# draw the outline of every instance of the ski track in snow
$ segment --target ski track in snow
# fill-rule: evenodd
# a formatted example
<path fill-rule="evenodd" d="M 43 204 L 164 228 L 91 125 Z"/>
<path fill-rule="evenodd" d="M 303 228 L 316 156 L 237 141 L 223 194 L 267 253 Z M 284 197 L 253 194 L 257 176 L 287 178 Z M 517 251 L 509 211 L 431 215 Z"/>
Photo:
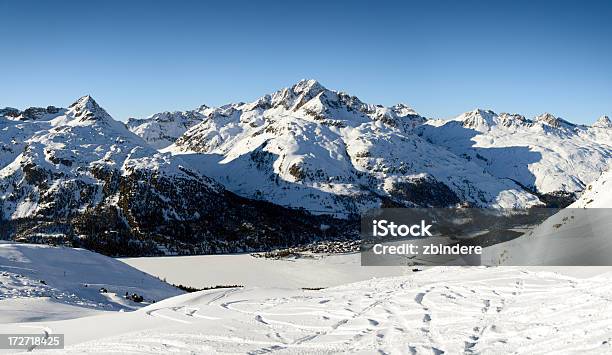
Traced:
<path fill-rule="evenodd" d="M 549 272 L 522 271 L 515 268 L 433 268 L 410 276 L 376 279 L 317 291 L 247 288 L 198 292 L 165 300 L 135 312 L 115 315 L 133 323 L 134 332 L 69 345 L 64 353 L 178 353 L 307 354 L 338 353 L 423 354 L 494 354 L 612 353 L 612 315 L 610 311 L 612 288 L 609 274 L 586 279 L 580 279 Z M 70 325 L 62 321 L 40 324 L 78 339 L 79 333 L 96 331 L 87 327 L 95 318 L 74 319 Z M 156 326 L 149 325 L 149 320 L 161 317 L 168 321 Z M 105 326 L 101 317 L 98 326 Z"/>

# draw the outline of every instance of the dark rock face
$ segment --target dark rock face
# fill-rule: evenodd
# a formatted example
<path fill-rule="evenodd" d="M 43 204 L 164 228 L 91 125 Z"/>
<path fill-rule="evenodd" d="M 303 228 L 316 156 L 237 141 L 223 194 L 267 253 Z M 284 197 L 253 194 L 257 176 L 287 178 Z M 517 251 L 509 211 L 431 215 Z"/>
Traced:
<path fill-rule="evenodd" d="M 39 119 L 45 115 L 48 114 L 57 114 L 60 110 L 60 109 L 53 106 L 48 106 L 47 108 L 37 107 L 31 107 L 25 110 L 21 113 L 21 120 L 35 120 Z"/>
<path fill-rule="evenodd" d="M 87 248 L 111 256 L 133 256 L 170 254 L 208 254 L 234 252 L 263 251 L 275 248 L 298 246 L 322 239 L 324 235 L 343 236 L 355 239 L 359 230 L 354 222 L 312 215 L 300 210 L 289 209 L 266 202 L 245 199 L 226 191 L 212 191 L 205 181 L 194 179 L 169 178 L 143 170 L 124 176 L 113 170 L 105 171 L 98 170 L 93 173 L 103 182 L 102 193 L 104 197 L 119 196 L 116 205 L 108 203 L 95 204 L 96 193 L 81 185 L 81 200 L 77 201 L 68 197 L 73 195 L 61 190 L 40 217 L 2 221 L 0 236 L 28 242 L 41 242 Z M 83 211 L 73 207 L 84 203 L 93 206 Z M 322 233 L 321 225 L 330 226 Z M 66 191 L 74 191 L 72 187 L 66 187 Z"/>
<path fill-rule="evenodd" d="M 429 207 L 449 207 L 459 204 L 461 201 L 457 195 L 445 184 L 430 177 L 423 177 L 407 182 L 395 183 L 390 194 L 394 197 L 404 200 L 410 201 L 420 206 Z"/>
<path fill-rule="evenodd" d="M 552 208 L 564 208 L 575 202 L 578 198 L 577 194 L 572 192 L 560 191 L 555 191 L 547 193 L 543 193 L 539 192 L 533 187 L 526 186 L 522 184 L 518 181 L 511 179 L 518 185 L 522 188 L 532 193 L 538 197 L 543 204 L 541 207 Z"/>
<path fill-rule="evenodd" d="M 54 106 L 49 106 L 45 108 L 41 107 L 32 107 L 28 108 L 23 111 L 13 108 L 7 107 L 3 109 L 0 109 L 0 116 L 10 117 L 14 118 L 18 118 L 22 121 L 34 120 L 38 120 L 46 115 L 54 115 L 60 113 L 61 109 Z"/>
<path fill-rule="evenodd" d="M 20 111 L 17 109 L 9 107 L 5 107 L 7 108 L 0 109 L 0 116 L 11 117 L 16 117 L 20 115 Z"/>
<path fill-rule="evenodd" d="M 542 194 L 538 194 L 539 199 L 544 203 L 546 207 L 551 208 L 564 208 L 568 206 L 577 200 L 577 197 L 575 193 L 560 191 Z"/>

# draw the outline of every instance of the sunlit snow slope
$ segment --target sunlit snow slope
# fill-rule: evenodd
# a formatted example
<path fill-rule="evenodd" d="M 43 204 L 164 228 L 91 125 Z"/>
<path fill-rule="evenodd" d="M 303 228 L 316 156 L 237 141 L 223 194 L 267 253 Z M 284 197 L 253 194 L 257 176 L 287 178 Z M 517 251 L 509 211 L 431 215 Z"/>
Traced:
<path fill-rule="evenodd" d="M 577 195 L 592 181 L 608 168 L 612 155 L 612 130 L 606 118 L 601 118 L 592 126 L 576 125 L 549 114 L 544 114 L 529 120 L 518 114 L 496 113 L 492 111 L 478 109 L 463 114 L 452 120 L 447 121 L 433 120 L 418 128 L 418 134 L 432 143 L 446 147 L 451 151 L 477 164 L 490 174 L 503 179 L 511 179 L 530 189 L 542 194 L 569 193 Z"/>
<path fill-rule="evenodd" d="M 612 170 L 611 170 L 604 173 L 595 181 L 587 186 L 584 193 L 581 196 L 578 201 L 571 205 L 572 208 L 612 208 Z"/>
<path fill-rule="evenodd" d="M 72 318 L 98 311 L 112 311 L 137 309 L 154 301 L 181 294 L 180 290 L 145 273 L 114 259 L 86 250 L 69 248 L 7 242 L 0 242 L 0 323 L 19 321 L 30 321 L 68 318 Z M 135 293 L 144 298 L 144 303 L 138 303 L 125 299 L 126 292 L 131 295 Z"/>
<path fill-rule="evenodd" d="M 509 179 L 501 179 L 489 173 L 476 163 L 454 154 L 445 147 L 432 144 L 414 133 L 414 129 L 427 120 L 406 105 L 400 104 L 390 107 L 364 103 L 354 96 L 327 89 L 314 80 L 305 80 L 250 103 L 229 104 L 212 110 L 204 120 L 192 127 L 172 145 L 164 150 L 179 155 L 203 173 L 214 178 L 231 190 L 246 197 L 266 200 L 285 205 L 305 208 L 316 213 L 357 213 L 369 208 L 384 206 L 452 206 L 463 204 L 478 206 L 521 207 L 532 206 L 540 203 L 537 197 Z"/>

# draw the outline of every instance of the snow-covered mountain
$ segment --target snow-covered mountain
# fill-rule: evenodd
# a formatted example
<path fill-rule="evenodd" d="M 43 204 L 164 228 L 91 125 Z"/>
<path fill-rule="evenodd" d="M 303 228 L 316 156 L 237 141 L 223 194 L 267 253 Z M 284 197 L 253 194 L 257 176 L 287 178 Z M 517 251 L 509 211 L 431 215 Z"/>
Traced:
<path fill-rule="evenodd" d="M 22 148 L 10 163 L 2 167 L 0 174 L 0 189 L 3 193 L 1 204 L 4 219 L 26 218 L 41 215 L 53 217 L 62 217 L 76 211 L 94 207 L 106 199 L 118 199 L 118 190 L 112 195 L 106 196 L 101 185 L 105 178 L 112 179 L 115 172 L 122 176 L 141 173 L 147 168 L 146 174 L 188 181 L 199 181 L 203 192 L 218 192 L 221 188 L 208 179 L 198 179 L 177 160 L 150 147 L 138 137 L 130 133 L 121 122 L 113 120 L 90 96 L 84 96 L 65 110 L 59 110 L 55 114 L 43 116 L 31 123 L 7 122 L 7 126 L 19 129 L 26 127 L 22 131 L 27 132 L 29 128 L 31 134 L 17 144 Z M 171 210 L 172 206 L 167 206 L 164 213 L 178 216 L 178 211 Z"/>
<path fill-rule="evenodd" d="M 319 213 L 357 213 L 365 209 L 383 206 L 451 206 L 461 204 L 477 206 L 522 207 L 540 204 L 538 198 L 509 179 L 500 179 L 487 172 L 478 164 L 457 155 L 445 148 L 430 143 L 412 132 L 427 120 L 402 103 L 391 107 L 362 103 L 357 97 L 327 89 L 314 80 L 303 80 L 293 86 L 262 97 L 251 103 L 230 104 L 212 110 L 205 120 L 191 128 L 171 146 L 164 150 L 178 155 L 231 190 L 245 197 L 263 199 L 284 205 L 304 208 Z"/>
<path fill-rule="evenodd" d="M 608 116 L 601 116 L 593 125 L 593 127 L 602 128 L 612 128 L 612 122 Z"/>
<path fill-rule="evenodd" d="M 178 111 L 157 113 L 144 119 L 129 118 L 127 123 L 128 129 L 142 138 L 153 147 L 157 149 L 165 148 L 175 142 L 189 128 L 203 121 L 212 110 L 208 107 L 204 105 L 195 110 L 182 112 Z"/>
<path fill-rule="evenodd" d="M 603 117 L 592 127 L 573 124 L 550 114 L 543 114 L 530 121 L 521 115 L 503 113 L 498 115 L 492 111 L 478 109 L 463 114 L 452 120 L 431 120 L 417 129 L 417 134 L 433 144 L 445 147 L 457 155 L 477 164 L 488 173 L 501 179 L 513 180 L 548 201 L 565 197 L 573 199 L 604 171 L 608 169 L 612 160 L 612 130 L 609 126 L 609 120 Z"/>
<path fill-rule="evenodd" d="M 89 96 L 84 96 L 65 109 L 32 109 L 21 112 L 10 111 L 9 117 L 0 118 L 0 163 L 0 232 L 2 236 L 23 237 L 30 241 L 49 241 L 49 235 L 63 235 L 59 242 L 82 246 L 109 254 L 153 254 L 166 252 L 169 247 L 176 252 L 196 253 L 264 249 L 273 245 L 289 245 L 315 238 L 320 234 L 319 223 L 303 212 L 283 209 L 273 205 L 244 199 L 227 192 L 223 187 L 191 168 L 178 157 L 159 152 L 127 129 L 124 124 L 116 121 Z M 29 110 L 36 115 L 26 115 Z"/>

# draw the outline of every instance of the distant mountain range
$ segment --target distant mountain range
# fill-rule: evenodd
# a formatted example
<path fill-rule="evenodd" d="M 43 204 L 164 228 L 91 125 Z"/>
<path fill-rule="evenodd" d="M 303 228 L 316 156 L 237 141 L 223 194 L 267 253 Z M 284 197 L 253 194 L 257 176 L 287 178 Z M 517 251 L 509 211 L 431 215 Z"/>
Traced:
<path fill-rule="evenodd" d="M 366 209 L 381 207 L 444 207 L 461 206 L 513 208 L 543 206 L 565 206 L 575 201 L 588 185 L 609 168 L 612 155 L 612 122 L 604 116 L 591 126 L 576 125 L 546 113 L 531 120 L 517 114 L 500 114 L 478 109 L 449 120 L 426 119 L 404 104 L 386 107 L 364 103 L 354 96 L 327 89 L 314 80 L 305 80 L 250 103 L 229 104 L 218 108 L 202 106 L 192 111 L 159 113 L 144 119 L 130 119 L 126 124 L 116 121 L 88 95 L 66 108 L 0 109 L 0 237 L 81 245 L 111 255 L 125 254 L 200 253 L 258 250 L 303 243 L 323 238 L 354 237 L 357 232 L 351 220 Z"/>
<path fill-rule="evenodd" d="M 144 120 L 130 120 L 131 130 L 156 145 L 163 131 L 185 130 L 177 140 L 166 139 L 162 151 L 179 155 L 204 174 L 213 178 L 231 190 L 245 197 L 266 200 L 294 207 L 302 207 L 317 213 L 349 214 L 380 206 L 448 206 L 460 204 L 472 206 L 517 207 L 544 205 L 564 206 L 572 202 L 586 186 L 608 168 L 612 153 L 612 122 L 604 116 L 591 127 L 573 124 L 547 113 L 530 120 L 518 114 L 497 113 L 479 109 L 465 113 L 452 120 L 426 119 L 404 104 L 386 107 L 364 103 L 354 96 L 330 90 L 313 80 L 304 80 L 289 88 L 264 96 L 252 103 L 230 104 L 214 109 L 204 106 L 194 111 L 158 114 Z M 199 122 L 186 130 L 185 118 L 197 117 Z"/>

